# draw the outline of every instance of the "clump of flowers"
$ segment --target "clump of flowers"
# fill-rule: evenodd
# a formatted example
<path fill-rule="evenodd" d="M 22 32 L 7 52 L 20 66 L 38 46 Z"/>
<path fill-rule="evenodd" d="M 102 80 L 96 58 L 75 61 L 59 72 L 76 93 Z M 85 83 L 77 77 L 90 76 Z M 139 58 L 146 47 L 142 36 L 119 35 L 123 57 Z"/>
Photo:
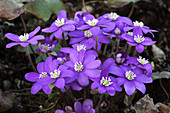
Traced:
<path fill-rule="evenodd" d="M 91 86 L 91 90 L 96 90 L 99 94 L 104 95 L 108 94 L 113 97 L 115 94 L 123 91 L 122 88 L 124 88 L 127 95 L 131 95 L 135 93 L 136 88 L 144 94 L 146 90 L 145 83 L 152 83 L 152 70 L 154 69 L 147 59 L 137 55 L 135 56 L 129 56 L 128 52 L 129 53 L 131 46 L 135 46 L 135 48 L 138 53 L 142 53 L 145 49 L 145 46 L 149 46 L 157 42 L 152 40 L 152 39 L 143 35 L 150 33 L 154 36 L 152 32 L 156 32 L 156 30 L 152 30 L 141 22 L 136 21 L 134 22 L 130 19 L 126 17 L 120 16 L 115 12 L 105 14 L 97 18 L 87 12 L 83 14 L 84 13 L 80 11 L 75 14 L 74 20 L 67 19 L 67 15 L 65 11 L 61 10 L 58 15 L 58 18 L 54 21 L 50 27 L 42 29 L 42 32 L 48 33 L 52 33 L 56 38 L 45 37 L 42 35 L 34 35 L 41 29 L 38 26 L 33 32 L 18 36 L 8 32 L 5 36 L 9 39 L 16 42 L 9 43 L 5 46 L 8 48 L 19 44 L 23 47 L 27 47 L 30 43 L 30 45 L 38 45 L 37 51 L 41 51 L 41 54 L 45 54 L 47 55 L 45 60 L 37 64 L 37 69 L 34 68 L 34 72 L 30 72 L 25 74 L 25 79 L 29 81 L 34 83 L 31 89 L 31 93 L 34 94 L 38 93 L 41 89 L 47 94 L 51 93 L 55 87 L 62 92 L 65 92 L 71 95 L 69 91 L 71 89 L 78 91 L 82 90 L 87 87 Z M 93 109 L 93 101 L 90 99 L 86 99 L 82 105 L 73 95 L 70 97 L 75 101 L 74 106 L 74 113 L 95 113 L 95 109 Z M 56 39 L 61 40 L 66 42 L 60 45 L 61 47 L 58 51 L 54 51 L 56 47 L 57 43 Z M 129 48 L 122 50 L 119 47 L 119 43 L 125 44 L 124 43 L 126 40 Z M 106 47 L 114 41 L 117 41 L 117 45 L 115 46 L 113 50 L 108 50 L 110 49 Z M 100 57 L 103 50 L 101 45 L 105 45 L 103 54 L 103 58 Z M 64 111 L 59 109 L 54 112 L 57 113 L 64 113 Z M 40 41 L 38 44 L 38 40 L 45 40 L 43 45 Z M 32 61 L 29 61 L 32 63 L 32 67 L 34 67 Z M 69 106 L 68 110 L 72 110 Z M 97 112 L 99 108 L 97 105 Z M 68 38 L 70 42 L 67 40 Z M 112 51 L 112 53 L 108 52 Z"/>

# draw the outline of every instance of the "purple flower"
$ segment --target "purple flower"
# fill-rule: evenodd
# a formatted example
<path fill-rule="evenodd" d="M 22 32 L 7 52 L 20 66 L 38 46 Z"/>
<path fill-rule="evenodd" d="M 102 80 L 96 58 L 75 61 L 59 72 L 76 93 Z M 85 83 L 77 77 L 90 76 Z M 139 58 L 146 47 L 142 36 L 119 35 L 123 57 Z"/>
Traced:
<path fill-rule="evenodd" d="M 79 52 L 75 51 L 77 52 L 70 53 L 70 61 L 65 62 L 64 65 L 68 66 L 75 74 L 76 77 L 77 75 L 77 79 L 78 83 L 82 86 L 85 86 L 89 85 L 89 78 L 98 78 L 100 75 L 100 73 L 98 69 L 96 69 L 100 66 L 101 62 L 100 60 L 95 60 L 96 58 L 97 57 L 93 54 L 86 53 L 86 52 L 82 50 Z"/>
<path fill-rule="evenodd" d="M 59 39 L 62 39 L 62 33 L 65 31 L 74 31 L 75 30 L 75 26 L 73 24 L 77 23 L 73 20 L 68 20 L 67 18 L 66 11 L 65 10 L 61 10 L 58 15 L 57 21 L 56 19 L 55 22 L 53 22 L 51 26 L 48 28 L 42 29 L 42 32 L 51 33 L 49 32 L 54 32 L 55 37 Z"/>
<path fill-rule="evenodd" d="M 106 60 L 101 67 L 102 71 L 101 69 L 101 77 L 97 78 L 98 79 L 93 79 L 94 82 L 92 83 L 91 88 L 93 90 L 97 88 L 98 88 L 98 92 L 101 94 L 105 93 L 107 91 L 109 94 L 110 95 L 112 96 L 115 95 L 115 91 L 122 91 L 122 88 L 116 83 L 116 79 L 114 77 L 110 76 L 108 76 L 109 72 L 108 73 L 108 68 L 112 65 L 114 65 L 111 63 L 114 63 L 114 59 L 110 58 Z"/>
<path fill-rule="evenodd" d="M 108 38 L 104 35 L 102 29 L 101 31 L 99 27 L 94 27 L 88 30 L 85 30 L 84 32 L 80 30 L 76 30 L 72 32 L 68 33 L 68 35 L 73 37 L 72 39 L 71 37 L 70 44 L 74 44 L 75 43 L 80 42 L 80 44 L 86 44 L 87 46 L 87 47 L 96 49 L 96 36 L 97 38 L 97 49 L 100 50 L 101 46 L 100 42 L 101 43 L 108 43 L 106 44 L 110 43 L 110 39 Z"/>
<path fill-rule="evenodd" d="M 151 41 L 153 40 L 148 37 L 144 37 L 141 29 L 139 28 L 141 27 L 135 27 L 133 30 L 133 36 L 132 34 L 130 35 L 131 34 L 126 34 L 122 35 L 123 38 L 128 41 L 127 43 L 133 46 L 136 46 L 136 49 L 138 53 L 142 53 L 144 51 L 144 47 L 145 45 L 148 46 L 153 44 L 157 41 Z"/>
<path fill-rule="evenodd" d="M 75 113 L 95 113 L 95 109 L 93 109 L 93 101 L 90 99 L 86 99 L 83 103 L 83 105 L 78 101 L 74 103 L 74 105 Z"/>
<path fill-rule="evenodd" d="M 126 61 L 127 56 L 127 52 L 125 51 L 117 51 L 115 54 L 115 59 L 116 63 L 121 64 L 125 63 Z"/>
<path fill-rule="evenodd" d="M 46 37 L 44 41 L 44 44 L 39 43 L 38 46 L 37 51 L 40 51 L 45 53 L 51 51 L 56 47 L 57 41 L 56 39 L 52 44 L 50 38 L 48 37 Z"/>
<path fill-rule="evenodd" d="M 132 23 L 134 24 L 129 24 L 129 26 L 125 27 L 124 30 L 127 31 L 128 31 L 135 28 L 135 27 L 139 27 L 146 35 L 148 32 L 152 34 L 153 38 L 154 36 L 155 35 L 151 32 L 158 32 L 156 30 L 152 30 L 148 27 L 143 25 L 145 24 L 142 22 L 136 21 L 134 22 Z"/>
<path fill-rule="evenodd" d="M 75 74 L 71 71 L 67 69 L 69 68 L 63 65 L 60 65 L 59 67 L 59 62 L 60 64 L 59 60 L 55 59 L 53 60 L 51 56 L 50 56 L 48 57 L 47 58 L 45 62 L 46 66 L 46 70 L 51 78 L 52 79 L 54 80 L 54 84 L 57 88 L 62 89 L 64 89 L 65 83 L 65 78 L 70 77 L 68 78 L 72 78 L 74 75 Z"/>
<path fill-rule="evenodd" d="M 40 62 L 37 66 L 38 73 L 34 72 L 30 72 L 25 75 L 25 79 L 32 82 L 35 82 L 31 89 L 31 93 L 34 94 L 36 94 L 40 89 L 44 89 L 42 90 L 47 94 L 51 93 L 52 89 L 50 89 L 49 84 L 54 82 L 55 80 L 50 77 L 46 69 L 45 62 Z"/>
<path fill-rule="evenodd" d="M 66 113 L 62 110 L 58 109 L 54 112 L 57 113 Z"/>
<path fill-rule="evenodd" d="M 144 94 L 146 90 L 146 88 L 144 84 L 145 83 L 150 83 L 152 82 L 152 78 L 147 76 L 146 74 L 145 76 L 143 69 L 137 67 L 133 69 L 132 70 L 131 66 L 122 66 L 122 65 L 119 67 L 118 67 L 114 65 L 112 65 L 109 70 L 109 72 L 118 76 L 120 76 L 117 79 L 117 83 L 120 85 L 124 84 L 124 88 L 126 92 L 128 95 L 132 95 L 135 91 L 135 87 L 136 88 Z"/>
<path fill-rule="evenodd" d="M 126 58 L 129 60 L 127 60 L 127 64 L 135 64 L 136 66 L 146 70 L 148 76 L 151 77 L 152 75 L 152 69 L 155 69 L 153 67 L 149 62 L 149 61 L 144 58 L 143 59 L 140 55 L 139 57 L 130 57 Z"/>
<path fill-rule="evenodd" d="M 13 41 L 16 41 L 11 43 L 10 43 L 6 45 L 6 48 L 11 48 L 11 47 L 19 44 L 23 47 L 27 47 L 29 44 L 29 43 L 33 45 L 35 45 L 39 42 L 36 40 L 41 40 L 45 38 L 43 35 L 39 35 L 35 36 L 35 35 L 40 29 L 39 25 L 34 31 L 28 34 L 29 33 L 24 33 L 24 35 L 20 35 L 20 36 L 10 33 L 5 34 L 5 36 L 9 39 Z"/>

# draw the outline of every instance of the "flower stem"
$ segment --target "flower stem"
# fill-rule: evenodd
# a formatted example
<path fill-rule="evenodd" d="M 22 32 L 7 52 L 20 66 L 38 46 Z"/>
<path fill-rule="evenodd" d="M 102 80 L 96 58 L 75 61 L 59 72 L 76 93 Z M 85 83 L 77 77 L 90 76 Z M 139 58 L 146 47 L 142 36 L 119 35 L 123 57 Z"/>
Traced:
<path fill-rule="evenodd" d="M 29 51 L 28 46 L 26 48 L 26 52 L 29 60 L 31 64 L 33 71 L 36 72 L 36 69 L 32 61 Z"/>
<path fill-rule="evenodd" d="M 28 46 L 30 46 L 32 53 L 33 51 L 34 58 L 36 61 L 36 55 L 34 50 L 31 44 Z"/>
<path fill-rule="evenodd" d="M 117 42 L 116 51 L 118 51 L 120 42 L 120 39 L 118 38 L 117 37 L 116 42 Z"/>
<path fill-rule="evenodd" d="M 77 100 L 70 92 L 65 86 L 66 93 L 71 97 L 71 98 L 75 103 Z"/>
<path fill-rule="evenodd" d="M 129 55 L 130 50 L 132 46 L 130 45 L 128 45 L 127 55 L 128 53 Z"/>
<path fill-rule="evenodd" d="M 62 35 L 63 37 L 64 44 L 67 48 L 67 43 L 65 39 L 64 32 Z"/>
<path fill-rule="evenodd" d="M 106 52 L 108 44 L 105 44 L 103 54 L 104 56 L 106 53 Z"/>
<path fill-rule="evenodd" d="M 99 101 L 95 110 L 96 113 L 99 113 L 100 104 L 101 104 L 104 97 L 104 94 L 101 94 L 100 97 Z"/>
<path fill-rule="evenodd" d="M 98 49 L 97 40 L 97 36 L 95 36 L 95 40 L 96 46 L 96 53 L 98 50 L 97 47 Z"/>

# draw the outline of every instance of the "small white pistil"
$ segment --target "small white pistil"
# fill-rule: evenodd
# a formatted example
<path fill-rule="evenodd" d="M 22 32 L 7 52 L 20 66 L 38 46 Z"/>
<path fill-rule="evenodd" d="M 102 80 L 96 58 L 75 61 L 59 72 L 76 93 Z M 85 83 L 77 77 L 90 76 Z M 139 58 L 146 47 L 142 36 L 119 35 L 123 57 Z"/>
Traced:
<path fill-rule="evenodd" d="M 83 70 L 83 66 L 81 62 L 79 61 L 80 62 L 76 62 L 74 65 L 75 72 L 76 70 L 78 72 Z"/>
<path fill-rule="evenodd" d="M 56 21 L 55 19 L 55 24 L 58 28 L 59 27 L 64 25 L 64 18 L 60 19 L 62 20 L 57 19 Z"/>
<path fill-rule="evenodd" d="M 29 36 L 29 34 L 28 33 L 24 33 L 24 35 L 20 35 L 19 38 L 20 41 L 24 42 L 28 40 Z"/>
<path fill-rule="evenodd" d="M 91 26 L 95 26 L 98 22 L 98 20 L 96 19 L 91 20 L 93 21 L 89 20 L 88 20 L 87 24 L 89 24 Z"/>
<path fill-rule="evenodd" d="M 88 38 L 92 36 L 92 33 L 88 30 L 86 31 L 84 31 L 84 36 Z"/>
<path fill-rule="evenodd" d="M 86 52 L 86 46 L 84 44 L 81 44 L 77 45 L 77 51 L 80 52 L 83 48 Z"/>
<path fill-rule="evenodd" d="M 143 27 L 144 26 L 143 22 L 136 21 L 132 23 L 135 25 L 133 26 L 138 26 Z"/>
<path fill-rule="evenodd" d="M 115 20 L 120 16 L 118 14 L 114 12 L 115 13 L 111 12 L 108 16 L 108 19 L 112 19 Z"/>
<path fill-rule="evenodd" d="M 116 28 L 115 30 L 115 34 L 118 35 L 120 35 L 121 32 L 119 28 Z"/>
<path fill-rule="evenodd" d="M 48 76 L 47 72 L 42 72 L 39 76 L 39 78 L 43 78 Z"/>
<path fill-rule="evenodd" d="M 108 77 L 102 77 L 101 81 L 100 79 L 100 84 L 104 86 L 110 86 L 113 82 L 110 81 L 112 80 Z"/>
<path fill-rule="evenodd" d="M 147 59 L 146 61 L 146 59 L 141 57 L 140 55 L 139 58 L 136 60 L 143 65 L 144 65 L 148 63 L 149 63 Z"/>
<path fill-rule="evenodd" d="M 136 76 L 137 75 L 133 73 L 135 72 L 129 71 L 128 70 L 125 74 L 126 78 L 129 80 L 133 80 Z"/>
<path fill-rule="evenodd" d="M 45 44 L 41 46 L 43 47 L 43 48 L 47 50 L 50 50 L 52 48 L 49 44 Z"/>
<path fill-rule="evenodd" d="M 134 35 L 134 40 L 138 43 L 140 43 L 144 41 L 145 39 L 145 38 L 139 35 L 135 36 Z"/>
<path fill-rule="evenodd" d="M 60 75 L 60 70 L 59 69 L 55 69 L 54 72 L 50 72 L 51 79 L 52 78 L 58 78 Z"/>

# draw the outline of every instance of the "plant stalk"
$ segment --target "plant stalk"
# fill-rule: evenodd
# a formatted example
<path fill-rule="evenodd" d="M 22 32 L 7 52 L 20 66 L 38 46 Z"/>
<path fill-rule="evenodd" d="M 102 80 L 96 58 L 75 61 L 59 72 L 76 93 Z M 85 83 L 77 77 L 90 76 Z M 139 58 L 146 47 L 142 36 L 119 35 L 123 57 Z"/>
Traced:
<path fill-rule="evenodd" d="M 31 64 L 33 71 L 36 72 L 36 69 L 32 61 L 29 51 L 28 46 L 26 48 L 26 52 L 29 60 Z"/>

